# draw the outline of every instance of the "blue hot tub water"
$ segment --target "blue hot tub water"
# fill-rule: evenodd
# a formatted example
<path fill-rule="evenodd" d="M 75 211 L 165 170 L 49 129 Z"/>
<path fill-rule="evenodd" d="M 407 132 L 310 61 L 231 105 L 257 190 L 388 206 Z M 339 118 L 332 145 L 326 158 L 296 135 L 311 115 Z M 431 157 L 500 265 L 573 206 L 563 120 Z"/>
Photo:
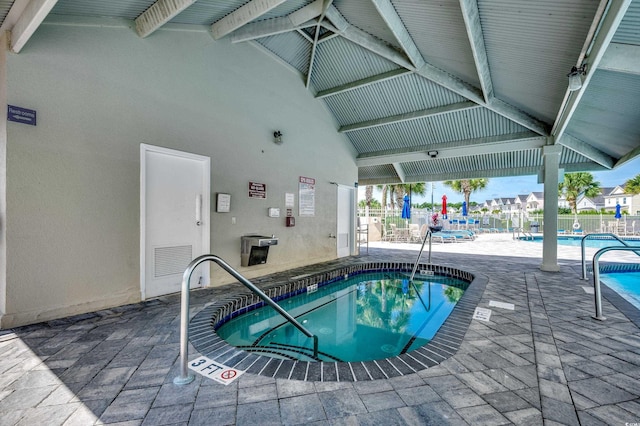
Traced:
<path fill-rule="evenodd" d="M 419 348 L 429 342 L 449 315 L 469 284 L 460 279 L 443 276 L 416 277 L 412 283 L 408 278 L 408 274 L 397 272 L 378 272 L 360 274 L 338 282 L 277 302 L 311 332 L 318 336 L 320 361 L 365 361 L 387 358 Z M 312 360 L 312 340 L 288 323 L 271 308 L 265 306 L 229 320 L 215 331 L 230 344 L 239 348 L 279 358 L 293 358 L 307 361 Z"/>

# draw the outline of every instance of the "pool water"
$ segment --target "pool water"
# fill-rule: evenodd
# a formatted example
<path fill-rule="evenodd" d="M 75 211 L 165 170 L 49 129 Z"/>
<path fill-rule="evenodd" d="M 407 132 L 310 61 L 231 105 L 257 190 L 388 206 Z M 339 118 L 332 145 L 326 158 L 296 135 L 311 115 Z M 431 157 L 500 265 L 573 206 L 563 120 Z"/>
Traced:
<path fill-rule="evenodd" d="M 328 361 L 366 361 L 387 358 L 419 348 L 429 342 L 449 315 L 469 284 L 463 280 L 442 276 L 416 276 L 412 283 L 408 278 L 409 274 L 397 272 L 377 272 L 356 275 L 345 280 L 321 287 L 317 291 L 309 292 L 280 301 L 279 304 L 311 332 L 318 336 L 319 355 L 317 360 Z M 313 342 L 269 307 L 265 306 L 232 319 L 217 329 L 216 333 L 230 344 L 241 349 L 274 357 L 313 361 Z"/>
<path fill-rule="evenodd" d="M 621 272 L 601 274 L 600 276 L 600 280 L 632 304 L 637 308 L 640 309 L 640 272 L 635 271 L 633 272 Z"/>
<path fill-rule="evenodd" d="M 616 240 L 612 239 L 594 239 L 590 238 L 590 239 L 585 240 L 585 247 L 596 248 L 601 248 L 615 246 L 622 246 L 623 244 Z M 580 247 L 583 236 L 558 236 L 558 245 L 567 246 L 573 246 Z M 636 238 L 622 238 L 625 243 L 631 246 L 640 246 L 640 239 Z M 521 237 L 522 240 L 527 241 L 532 241 L 541 243 L 544 238 L 535 236 L 533 240 Z"/>

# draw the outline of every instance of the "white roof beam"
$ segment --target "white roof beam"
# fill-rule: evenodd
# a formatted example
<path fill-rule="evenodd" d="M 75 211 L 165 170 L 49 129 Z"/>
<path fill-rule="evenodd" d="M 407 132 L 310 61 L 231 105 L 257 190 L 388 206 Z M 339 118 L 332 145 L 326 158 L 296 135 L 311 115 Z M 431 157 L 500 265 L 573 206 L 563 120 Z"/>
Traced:
<path fill-rule="evenodd" d="M 476 0 L 460 0 L 460 5 L 470 43 L 471 48 L 476 66 L 485 101 L 488 102 L 494 97 L 494 93 L 492 83 L 482 29 L 480 21 L 478 6 Z"/>
<path fill-rule="evenodd" d="M 604 70 L 628 74 L 640 75 L 640 46 L 616 43 L 610 43 L 598 67 L 599 69 Z"/>
<path fill-rule="evenodd" d="M 136 31 L 140 37 L 146 37 L 154 32 L 181 12 L 193 4 L 197 0 L 158 0 L 153 4 L 139 16 L 135 20 Z"/>
<path fill-rule="evenodd" d="M 371 0 L 372 2 L 402 48 L 412 63 L 417 69 L 426 64 L 420 52 L 396 11 L 390 0 Z"/>
<path fill-rule="evenodd" d="M 616 163 L 614 167 L 618 167 L 627 162 L 639 156 L 640 156 L 640 147 L 636 147 L 620 158 Z"/>
<path fill-rule="evenodd" d="M 15 24 L 22 14 L 29 3 L 29 0 L 15 0 L 10 9 L 2 23 L 0 27 L 0 33 L 4 33 L 5 31 L 9 31 L 13 28 Z"/>
<path fill-rule="evenodd" d="M 406 69 L 397 69 L 391 71 L 356 81 L 332 88 L 321 91 L 316 94 L 315 98 L 322 98 L 331 96 L 365 87 L 374 84 L 410 74 L 413 72 Z"/>
<path fill-rule="evenodd" d="M 576 138 L 565 133 L 560 137 L 562 138 L 556 140 L 557 144 L 560 144 L 597 163 L 608 169 L 613 169 L 615 161 L 612 157 L 606 154 L 590 145 Z"/>
<path fill-rule="evenodd" d="M 58 0 L 31 0 L 24 8 L 11 31 L 11 50 L 15 53 L 19 53 L 55 5 Z"/>
<path fill-rule="evenodd" d="M 470 101 L 469 101 L 418 111 L 377 119 L 340 127 L 339 132 L 343 133 L 353 131 L 376 127 L 413 120 L 440 115 L 445 114 L 462 111 L 474 108 L 479 108 L 480 106 L 475 103 Z"/>
<path fill-rule="evenodd" d="M 317 25 L 318 21 L 314 20 L 322 14 L 323 0 L 317 0 L 312 3 L 288 15 L 289 16 L 265 20 L 253 23 L 249 23 L 241 28 L 233 32 L 230 39 L 233 43 L 252 40 Z"/>
<path fill-rule="evenodd" d="M 545 137 L 548 133 L 547 126 L 543 123 L 531 117 L 514 107 L 494 98 L 488 103 L 484 101 L 483 95 L 478 89 L 447 73 L 427 63 L 418 69 L 403 55 L 372 36 L 352 26 L 346 21 L 335 7 L 331 6 L 327 11 L 326 15 L 335 27 L 326 27 L 336 32 L 348 40 L 386 59 L 412 71 L 419 75 L 493 111 Z"/>
<path fill-rule="evenodd" d="M 334 6 L 330 6 L 326 12 L 326 16 L 331 22 L 333 26 L 322 23 L 325 27 L 339 34 L 348 40 L 380 56 L 405 68 L 410 69 L 414 68 L 406 56 L 385 44 L 381 41 L 359 29 L 350 25 L 342 16 L 338 10 Z"/>
<path fill-rule="evenodd" d="M 527 133 L 518 135 L 509 135 L 487 138 L 482 138 L 429 145 L 413 149 L 389 150 L 364 154 L 357 157 L 356 162 L 357 167 L 374 166 L 388 164 L 421 161 L 430 161 L 437 159 L 452 158 L 517 151 L 542 148 L 546 142 L 546 137 L 536 136 Z M 433 157 L 427 153 L 434 150 L 438 153 Z"/>
<path fill-rule="evenodd" d="M 252 0 L 218 21 L 214 23 L 211 27 L 213 38 L 217 40 L 258 18 L 269 11 L 286 1 L 287 0 Z"/>
<path fill-rule="evenodd" d="M 392 164 L 398 177 L 400 181 L 400 182 L 404 183 L 406 179 L 406 176 L 401 164 L 397 163 L 394 163 Z"/>
<path fill-rule="evenodd" d="M 306 78 L 305 87 L 309 88 L 311 80 L 315 59 L 321 27 L 320 24 L 324 18 L 325 14 L 327 8 L 332 4 L 333 0 L 324 0 L 322 6 L 322 12 L 319 18 L 318 24 L 315 28 L 314 37 L 309 61 L 308 72 Z"/>
<path fill-rule="evenodd" d="M 611 41 L 631 2 L 631 0 L 610 1 L 609 8 L 601 20 L 599 30 L 594 34 L 584 60 L 587 65 L 587 71 L 582 83 L 582 87 L 577 91 L 571 92 L 567 89 L 565 96 L 565 101 L 561 107 L 551 132 L 552 136 L 559 140 L 565 131 L 583 96 Z"/>

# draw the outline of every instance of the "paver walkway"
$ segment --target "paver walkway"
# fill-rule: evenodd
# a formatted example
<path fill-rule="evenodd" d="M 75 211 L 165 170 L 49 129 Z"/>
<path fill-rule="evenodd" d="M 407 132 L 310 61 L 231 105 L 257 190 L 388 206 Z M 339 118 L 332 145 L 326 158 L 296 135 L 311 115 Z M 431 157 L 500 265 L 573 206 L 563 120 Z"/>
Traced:
<path fill-rule="evenodd" d="M 266 425 L 270 424 L 369 425 L 422 425 L 426 424 L 483 425 L 516 424 L 622 425 L 640 422 L 640 330 L 636 324 L 638 311 L 607 293 L 603 306 L 606 321 L 593 321 L 594 299 L 584 288 L 592 284 L 580 280 L 579 248 L 559 248 L 560 273 L 539 271 L 541 244 L 511 241 L 511 235 L 481 235 L 477 241 L 434 246 L 433 263 L 451 265 L 488 276 L 489 282 L 478 306 L 492 310 L 489 322 L 473 320 L 457 353 L 437 366 L 413 374 L 374 381 L 352 382 L 302 382 L 245 374 L 227 387 L 199 376 L 188 386 L 175 386 L 172 379 L 177 375 L 179 298 L 175 296 L 0 332 L 0 425 L 86 425 L 95 424 L 150 425 Z M 386 260 L 415 261 L 418 245 L 372 244 L 368 255 L 330 262 L 330 266 L 352 262 Z M 198 291 L 194 312 L 229 290 L 229 286 Z M 490 302 L 512 303 L 514 310 L 502 308 Z M 297 270 L 277 275 L 286 279 L 301 272 Z M 317 270 L 327 265 L 316 265 L 303 271 Z M 622 311 L 609 301 L 613 299 Z"/>

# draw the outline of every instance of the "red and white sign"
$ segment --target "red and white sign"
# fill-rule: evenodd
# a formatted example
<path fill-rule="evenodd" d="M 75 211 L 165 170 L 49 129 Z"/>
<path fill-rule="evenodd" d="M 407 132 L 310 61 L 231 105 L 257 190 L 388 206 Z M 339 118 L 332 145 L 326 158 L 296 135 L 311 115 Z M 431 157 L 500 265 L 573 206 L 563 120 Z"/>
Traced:
<path fill-rule="evenodd" d="M 206 357 L 203 356 L 193 360 L 189 364 L 189 368 L 194 371 L 202 375 L 220 383 L 226 385 L 230 384 L 244 373 L 244 371 L 232 368 L 216 362 Z"/>
<path fill-rule="evenodd" d="M 266 199 L 267 197 L 266 188 L 266 184 L 262 183 L 254 182 L 249 181 L 249 198 L 257 198 Z"/>

